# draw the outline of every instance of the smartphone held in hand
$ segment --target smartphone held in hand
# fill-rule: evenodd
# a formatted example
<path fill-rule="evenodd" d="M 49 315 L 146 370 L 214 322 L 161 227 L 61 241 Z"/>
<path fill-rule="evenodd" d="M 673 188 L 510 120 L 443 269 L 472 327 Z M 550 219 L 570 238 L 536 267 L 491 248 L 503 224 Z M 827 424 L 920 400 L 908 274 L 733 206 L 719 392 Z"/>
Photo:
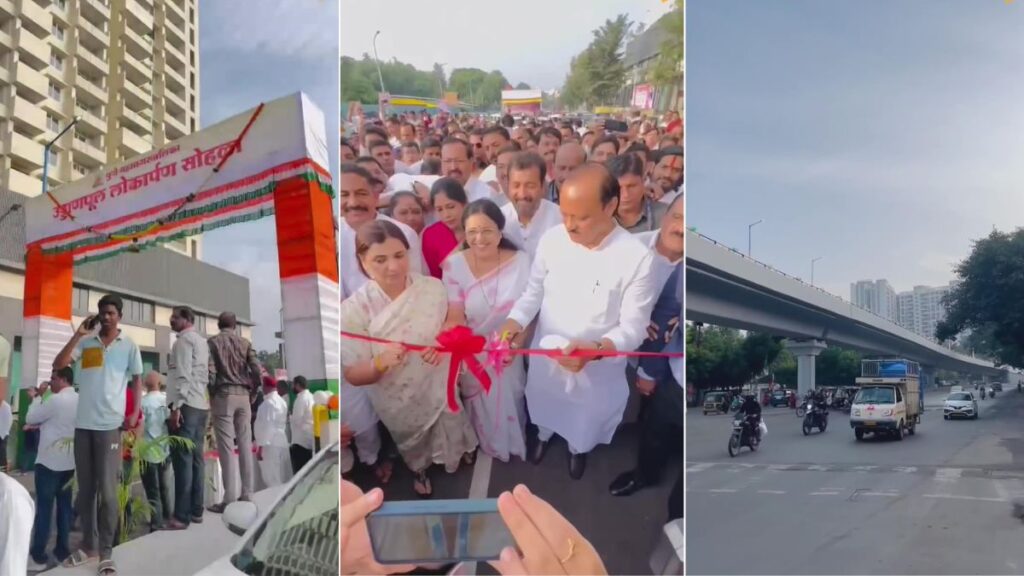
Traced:
<path fill-rule="evenodd" d="M 443 564 L 464 561 L 486 561 L 498 559 L 502 549 L 514 545 L 514 540 L 498 512 L 496 499 L 448 500 L 387 502 L 367 518 L 370 538 L 375 558 L 380 564 Z"/>

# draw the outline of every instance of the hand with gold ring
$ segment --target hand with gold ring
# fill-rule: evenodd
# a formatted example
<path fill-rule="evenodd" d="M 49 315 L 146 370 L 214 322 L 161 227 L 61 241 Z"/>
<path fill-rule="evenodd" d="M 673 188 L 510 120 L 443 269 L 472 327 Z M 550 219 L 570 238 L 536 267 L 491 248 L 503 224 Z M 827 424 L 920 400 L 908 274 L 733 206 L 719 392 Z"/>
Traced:
<path fill-rule="evenodd" d="M 507 525 L 521 553 L 511 548 L 503 550 L 499 560 L 489 563 L 502 575 L 551 575 L 556 574 L 579 575 L 607 575 L 603 562 L 590 542 L 563 516 L 548 503 L 530 492 L 525 485 L 517 485 L 511 493 L 507 492 L 501 494 L 498 499 L 499 513 Z"/>

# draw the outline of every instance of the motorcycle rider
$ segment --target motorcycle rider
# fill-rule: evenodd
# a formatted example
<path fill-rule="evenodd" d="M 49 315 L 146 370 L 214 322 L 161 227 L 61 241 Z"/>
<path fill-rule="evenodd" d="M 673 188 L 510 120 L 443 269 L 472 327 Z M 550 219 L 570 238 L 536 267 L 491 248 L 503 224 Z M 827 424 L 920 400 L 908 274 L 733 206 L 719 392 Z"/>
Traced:
<path fill-rule="evenodd" d="M 751 427 L 752 432 L 759 441 L 761 433 L 760 429 L 761 407 L 754 395 L 747 395 L 743 403 L 739 408 L 738 413 L 743 414 L 746 420 Z"/>

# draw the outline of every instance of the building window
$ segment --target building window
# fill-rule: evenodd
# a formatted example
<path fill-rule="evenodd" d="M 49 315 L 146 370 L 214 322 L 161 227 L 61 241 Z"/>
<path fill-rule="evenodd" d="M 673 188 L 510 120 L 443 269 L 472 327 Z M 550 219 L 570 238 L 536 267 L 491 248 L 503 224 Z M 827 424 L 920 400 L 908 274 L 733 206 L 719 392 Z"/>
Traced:
<path fill-rule="evenodd" d="M 207 318 L 205 315 L 197 314 L 195 320 L 194 326 L 197 332 L 201 334 L 207 334 Z"/>
<path fill-rule="evenodd" d="M 77 162 L 73 162 L 73 168 L 76 173 L 83 176 L 89 174 L 89 169 L 83 165 Z"/>
<path fill-rule="evenodd" d="M 49 97 L 59 103 L 62 99 L 62 89 L 51 81 L 49 84 Z"/>
<path fill-rule="evenodd" d="M 67 6 L 66 4 L 66 0 L 53 0 L 52 4 L 61 11 L 66 11 Z"/>
<path fill-rule="evenodd" d="M 64 59 L 59 55 L 55 53 L 51 55 L 50 63 L 53 68 L 59 71 L 63 71 L 64 67 Z"/>
<path fill-rule="evenodd" d="M 55 23 L 52 26 L 51 31 L 52 35 L 58 40 L 63 41 L 65 37 L 65 32 L 63 27 Z"/>
<path fill-rule="evenodd" d="M 123 320 L 132 324 L 152 324 L 154 321 L 154 308 L 152 303 L 138 301 L 133 299 L 123 298 L 124 305 L 123 312 Z"/>
<path fill-rule="evenodd" d="M 192 238 L 191 243 L 191 254 L 194 259 L 198 259 L 198 241 Z"/>
<path fill-rule="evenodd" d="M 59 133 L 61 129 L 61 124 L 60 120 L 53 116 L 47 113 L 47 127 L 50 131 L 55 133 Z"/>
<path fill-rule="evenodd" d="M 72 292 L 72 310 L 79 312 L 89 312 L 89 290 L 85 288 L 73 287 Z"/>
<path fill-rule="evenodd" d="M 55 166 L 59 163 L 59 155 L 57 150 L 53 148 L 48 148 L 47 151 L 48 159 L 48 163 Z"/>

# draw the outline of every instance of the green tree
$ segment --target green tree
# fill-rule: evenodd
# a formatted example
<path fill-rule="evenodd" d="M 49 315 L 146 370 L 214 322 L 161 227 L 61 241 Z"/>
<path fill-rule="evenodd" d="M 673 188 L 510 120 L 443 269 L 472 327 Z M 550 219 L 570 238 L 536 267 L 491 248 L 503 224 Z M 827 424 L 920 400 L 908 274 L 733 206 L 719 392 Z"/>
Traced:
<path fill-rule="evenodd" d="M 517 90 L 530 90 L 531 86 L 528 84 L 524 82 L 519 82 L 514 88 Z"/>
<path fill-rule="evenodd" d="M 778 339 L 766 334 L 750 333 L 744 337 L 737 329 L 715 326 L 701 328 L 698 342 L 696 327 L 691 325 L 687 331 L 687 382 L 702 390 L 717 388 L 740 388 L 772 363 L 783 349 Z"/>
<path fill-rule="evenodd" d="M 276 369 L 282 368 L 283 363 L 282 362 L 281 356 L 279 351 L 268 352 L 268 351 L 261 350 L 257 352 L 257 359 L 260 363 L 269 373 L 273 374 Z"/>
<path fill-rule="evenodd" d="M 676 7 L 656 23 L 664 29 L 664 36 L 660 47 L 659 54 L 649 72 L 649 81 L 658 86 L 677 84 L 681 79 L 682 73 L 680 66 L 684 59 L 684 47 L 685 13 L 683 0 L 676 0 Z"/>
<path fill-rule="evenodd" d="M 855 351 L 843 349 L 839 347 L 829 347 L 816 358 L 815 373 L 816 386 L 855 386 L 855 380 L 860 374 L 861 355 Z"/>
<path fill-rule="evenodd" d="M 770 366 L 770 370 L 776 382 L 787 388 L 791 388 L 795 389 L 797 386 L 797 365 L 796 360 L 788 350 L 782 349 Z"/>
<path fill-rule="evenodd" d="M 970 255 L 956 267 L 956 271 L 960 281 L 946 296 L 947 316 L 937 327 L 936 336 L 940 341 L 950 340 L 969 328 L 986 338 L 997 362 L 1017 368 L 1024 368 L 1024 301 L 1021 297 L 1024 293 L 1024 228 L 1019 228 L 1011 233 L 994 231 L 985 238 L 976 241 Z"/>
<path fill-rule="evenodd" d="M 626 14 L 620 14 L 613 20 L 606 20 L 604 24 L 593 32 L 594 38 L 585 50 L 573 58 L 563 89 L 563 102 L 570 108 L 590 107 L 600 104 L 613 102 L 625 82 L 626 72 L 623 60 L 625 42 L 633 25 Z"/>

